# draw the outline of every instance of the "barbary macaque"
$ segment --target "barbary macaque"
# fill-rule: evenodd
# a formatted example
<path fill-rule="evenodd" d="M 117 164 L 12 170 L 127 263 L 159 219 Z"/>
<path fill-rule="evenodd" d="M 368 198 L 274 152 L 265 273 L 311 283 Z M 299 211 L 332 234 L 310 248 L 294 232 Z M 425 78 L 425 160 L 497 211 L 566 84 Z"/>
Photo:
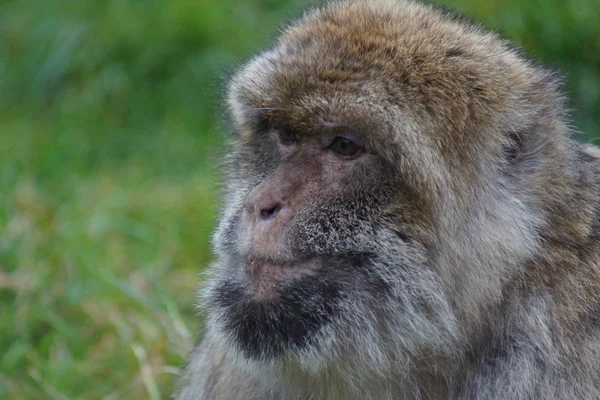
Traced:
<path fill-rule="evenodd" d="M 558 76 L 522 56 L 498 36 L 435 7 L 405 0 L 351 0 L 330 2 L 290 24 L 272 46 L 237 71 L 229 84 L 227 104 L 235 134 L 226 162 L 223 212 L 213 241 L 216 257 L 201 291 L 200 307 L 205 318 L 203 337 L 191 354 L 176 397 L 186 400 L 600 399 L 600 152 L 573 139 Z"/>

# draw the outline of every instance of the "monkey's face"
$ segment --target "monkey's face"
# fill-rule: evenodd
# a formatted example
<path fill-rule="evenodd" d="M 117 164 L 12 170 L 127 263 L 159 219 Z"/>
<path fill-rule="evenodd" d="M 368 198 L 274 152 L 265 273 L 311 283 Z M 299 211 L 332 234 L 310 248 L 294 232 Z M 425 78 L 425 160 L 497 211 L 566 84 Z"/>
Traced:
<path fill-rule="evenodd" d="M 398 168 L 378 154 L 378 149 L 360 125 L 316 118 L 314 127 L 289 124 L 287 113 L 260 114 L 261 120 L 239 135 L 230 158 L 227 204 L 215 241 L 218 257 L 203 301 L 208 314 L 207 326 L 225 339 L 227 347 L 245 359 L 260 362 L 294 359 L 301 364 L 314 368 L 340 358 L 375 358 L 374 362 L 390 367 L 410 352 L 417 351 L 424 342 L 441 342 L 444 330 L 448 332 L 449 310 L 427 256 L 427 199 L 412 188 Z M 400 354 L 384 350 L 385 346 L 397 349 Z M 402 338 L 389 339 L 391 331 Z"/>

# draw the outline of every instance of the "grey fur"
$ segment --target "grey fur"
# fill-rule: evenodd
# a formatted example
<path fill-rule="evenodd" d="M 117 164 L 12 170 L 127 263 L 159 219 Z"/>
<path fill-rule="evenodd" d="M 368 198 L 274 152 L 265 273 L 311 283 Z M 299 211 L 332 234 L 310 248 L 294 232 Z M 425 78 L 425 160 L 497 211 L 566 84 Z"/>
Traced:
<path fill-rule="evenodd" d="M 203 338 L 191 355 L 176 398 L 180 400 L 537 399 L 600 399 L 600 151 L 573 141 L 568 130 L 559 82 L 554 75 L 524 59 L 494 35 L 429 6 L 402 0 L 335 1 L 309 13 L 286 29 L 274 47 L 253 59 L 231 79 L 228 104 L 237 135 L 229 155 L 225 207 L 213 241 L 217 258 L 201 291 L 200 307 L 206 318 Z M 256 120 L 263 111 L 305 127 L 316 121 L 335 125 L 339 119 L 357 117 L 356 124 L 369 123 L 367 140 L 374 150 L 368 165 L 335 187 L 322 188 L 309 181 L 310 206 L 301 206 L 273 248 L 277 254 L 315 254 L 326 269 L 320 282 L 288 290 L 289 300 L 321 317 L 297 326 L 307 334 L 293 342 L 283 335 L 268 336 L 278 328 L 267 324 L 267 332 L 245 332 L 258 343 L 269 341 L 281 354 L 268 348 L 243 346 L 230 312 L 244 306 L 225 296 L 227 287 L 241 288 L 240 254 L 253 251 L 240 219 L 244 201 L 254 188 L 278 172 L 272 166 L 277 156 L 269 153 L 268 135 L 259 136 Z M 324 301 L 332 290 L 330 305 Z"/>

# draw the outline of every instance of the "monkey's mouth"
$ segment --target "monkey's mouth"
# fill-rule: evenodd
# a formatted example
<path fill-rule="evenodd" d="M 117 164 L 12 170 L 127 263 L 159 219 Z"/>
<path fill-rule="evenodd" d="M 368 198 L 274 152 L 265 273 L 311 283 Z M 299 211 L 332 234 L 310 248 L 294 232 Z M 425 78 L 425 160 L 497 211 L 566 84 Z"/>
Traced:
<path fill-rule="evenodd" d="M 255 258 L 242 260 L 243 279 L 224 276 L 212 288 L 203 305 L 213 314 L 212 322 L 232 340 L 231 344 L 241 351 L 245 357 L 257 360 L 272 360 L 280 357 L 284 354 L 290 354 L 301 351 L 307 346 L 315 346 L 314 337 L 321 329 L 332 321 L 339 308 L 343 296 L 338 284 L 325 276 L 325 264 L 319 259 L 292 263 Z"/>
<path fill-rule="evenodd" d="M 294 262 L 288 261 L 277 261 L 264 258 L 245 258 L 243 268 L 248 283 L 250 294 L 256 298 L 271 298 L 276 296 L 278 288 L 286 285 L 296 280 L 310 276 L 316 276 L 321 269 L 318 260 L 311 260 Z"/>

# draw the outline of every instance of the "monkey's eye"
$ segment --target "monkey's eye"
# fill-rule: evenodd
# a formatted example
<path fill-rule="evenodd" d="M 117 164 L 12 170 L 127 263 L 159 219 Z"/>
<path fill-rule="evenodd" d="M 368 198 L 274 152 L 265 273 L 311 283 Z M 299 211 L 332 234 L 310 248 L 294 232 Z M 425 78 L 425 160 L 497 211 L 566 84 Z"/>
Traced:
<path fill-rule="evenodd" d="M 296 144 L 300 141 L 300 136 L 296 133 L 292 131 L 286 130 L 280 130 L 278 133 L 279 140 L 281 144 L 288 146 L 291 145 Z"/>
<path fill-rule="evenodd" d="M 345 158 L 350 158 L 358 155 L 365 148 L 351 140 L 341 136 L 334 137 L 332 144 L 328 147 L 336 154 Z"/>

